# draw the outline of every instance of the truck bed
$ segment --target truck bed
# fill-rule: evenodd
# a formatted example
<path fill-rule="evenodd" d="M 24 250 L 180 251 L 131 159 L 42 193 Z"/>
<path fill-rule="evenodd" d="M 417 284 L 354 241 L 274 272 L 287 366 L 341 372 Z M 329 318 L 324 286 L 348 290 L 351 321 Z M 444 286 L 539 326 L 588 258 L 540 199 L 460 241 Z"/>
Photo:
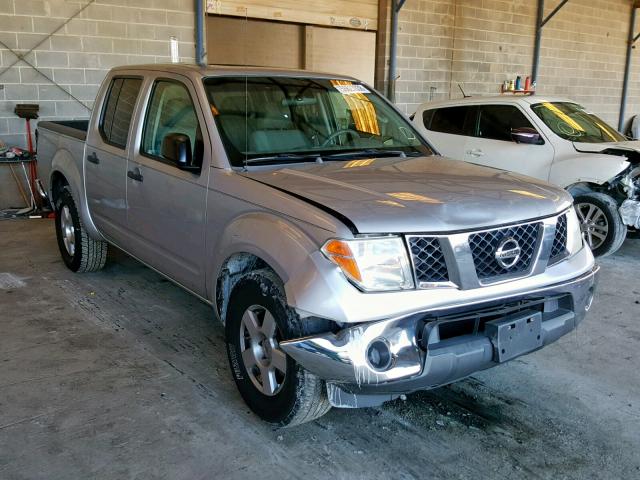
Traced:
<path fill-rule="evenodd" d="M 44 128 L 51 131 L 83 140 L 86 140 L 87 131 L 88 131 L 89 120 L 70 120 L 68 121 L 43 121 L 38 124 L 38 129 Z"/>
<path fill-rule="evenodd" d="M 89 122 L 88 120 L 73 120 L 69 121 L 40 121 L 37 128 L 37 151 L 38 175 L 46 191 L 51 194 L 50 176 L 54 162 L 63 166 L 68 175 L 74 174 L 77 180 L 74 184 L 78 188 L 83 188 L 83 183 L 79 180 L 82 176 L 84 151 Z M 82 195 L 84 191 L 79 191 L 75 194 Z"/>

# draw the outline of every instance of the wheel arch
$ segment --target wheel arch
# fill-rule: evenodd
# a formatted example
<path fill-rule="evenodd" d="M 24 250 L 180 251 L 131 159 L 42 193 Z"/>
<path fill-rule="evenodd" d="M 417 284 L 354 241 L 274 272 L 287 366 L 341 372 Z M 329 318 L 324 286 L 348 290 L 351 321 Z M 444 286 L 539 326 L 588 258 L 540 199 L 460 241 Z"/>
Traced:
<path fill-rule="evenodd" d="M 586 193 L 595 192 L 599 192 L 603 188 L 596 183 L 590 182 L 577 182 L 572 184 L 565 187 L 566 190 L 574 197 Z"/>
<path fill-rule="evenodd" d="M 239 217 L 226 227 L 217 244 L 213 261 L 207 277 L 213 280 L 208 284 L 208 296 L 213 302 L 217 318 L 224 323 L 228 299 L 233 287 L 244 274 L 259 269 L 269 269 L 281 280 L 286 293 L 286 285 L 303 266 L 310 253 L 318 249 L 317 244 L 300 228 L 292 222 L 268 212 L 254 212 Z M 287 301 L 292 302 L 291 295 L 287 295 Z"/>

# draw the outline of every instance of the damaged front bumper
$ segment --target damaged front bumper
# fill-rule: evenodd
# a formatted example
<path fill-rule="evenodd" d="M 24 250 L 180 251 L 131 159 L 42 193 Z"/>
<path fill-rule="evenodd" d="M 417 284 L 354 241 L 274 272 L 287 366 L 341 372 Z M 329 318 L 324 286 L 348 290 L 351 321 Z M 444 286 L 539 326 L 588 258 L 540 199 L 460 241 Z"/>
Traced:
<path fill-rule="evenodd" d="M 280 347 L 305 368 L 327 381 L 329 399 L 334 406 L 357 407 L 376 405 L 405 393 L 432 388 L 447 384 L 549 344 L 571 331 L 580 323 L 591 306 L 598 269 L 595 265 L 592 270 L 572 280 L 496 301 L 418 313 L 403 317 L 362 324 L 339 331 L 282 342 Z M 530 329 L 517 340 L 509 340 L 509 328 Z M 509 342 L 507 349 L 515 348 L 515 354 L 506 357 L 504 345 Z"/>

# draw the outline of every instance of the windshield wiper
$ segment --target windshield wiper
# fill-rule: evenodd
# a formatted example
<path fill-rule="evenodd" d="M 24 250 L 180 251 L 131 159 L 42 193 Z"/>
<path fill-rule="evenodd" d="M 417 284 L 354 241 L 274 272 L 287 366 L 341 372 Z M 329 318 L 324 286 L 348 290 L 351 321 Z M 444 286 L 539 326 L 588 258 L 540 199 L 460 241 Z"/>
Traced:
<path fill-rule="evenodd" d="M 243 161 L 245 165 L 261 163 L 277 162 L 284 161 L 306 161 L 304 160 L 322 161 L 322 157 L 318 154 L 294 154 L 285 153 L 273 155 L 260 157 L 250 158 Z"/>
<path fill-rule="evenodd" d="M 393 156 L 405 158 L 407 155 L 403 150 L 389 150 L 383 149 L 371 148 L 369 149 L 365 149 L 332 154 L 322 156 L 324 160 L 350 159 L 359 158 L 387 157 L 393 157 Z"/>

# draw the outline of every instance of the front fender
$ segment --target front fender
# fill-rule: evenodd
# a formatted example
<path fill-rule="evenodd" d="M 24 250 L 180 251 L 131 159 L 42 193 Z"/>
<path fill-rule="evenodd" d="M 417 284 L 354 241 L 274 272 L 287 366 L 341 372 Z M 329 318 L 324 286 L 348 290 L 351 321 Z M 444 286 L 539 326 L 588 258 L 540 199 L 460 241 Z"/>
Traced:
<path fill-rule="evenodd" d="M 84 185 L 84 180 L 81 167 L 68 150 L 59 148 L 56 152 L 51 162 L 51 169 L 49 181 L 49 198 L 53 199 L 53 194 L 52 190 L 53 184 L 53 176 L 57 173 L 62 174 L 66 180 L 73 196 L 79 209 L 80 215 L 87 232 L 91 237 L 97 240 L 103 240 L 102 236 L 95 226 L 90 214 L 88 207 Z"/>
<path fill-rule="evenodd" d="M 569 156 L 553 163 L 550 173 L 549 181 L 564 188 L 566 188 L 577 183 L 593 183 L 598 185 L 602 185 L 624 171 L 629 166 L 629 162 L 623 157 L 611 155 L 593 153 L 595 154 L 578 154 Z"/>
<path fill-rule="evenodd" d="M 272 268 L 284 283 L 288 303 L 295 308 L 297 288 L 292 288 L 292 282 L 303 277 L 301 270 L 308 267 L 307 262 L 309 256 L 318 251 L 322 242 L 332 234 L 322 229 L 306 224 L 304 229 L 292 221 L 269 212 L 251 212 L 234 219 L 224 230 L 213 250 L 215 254 L 207 272 L 207 278 L 213 280 L 207 283 L 208 296 L 215 301 L 216 297 L 217 279 L 227 261 L 236 254 L 250 254 L 260 258 Z"/>

